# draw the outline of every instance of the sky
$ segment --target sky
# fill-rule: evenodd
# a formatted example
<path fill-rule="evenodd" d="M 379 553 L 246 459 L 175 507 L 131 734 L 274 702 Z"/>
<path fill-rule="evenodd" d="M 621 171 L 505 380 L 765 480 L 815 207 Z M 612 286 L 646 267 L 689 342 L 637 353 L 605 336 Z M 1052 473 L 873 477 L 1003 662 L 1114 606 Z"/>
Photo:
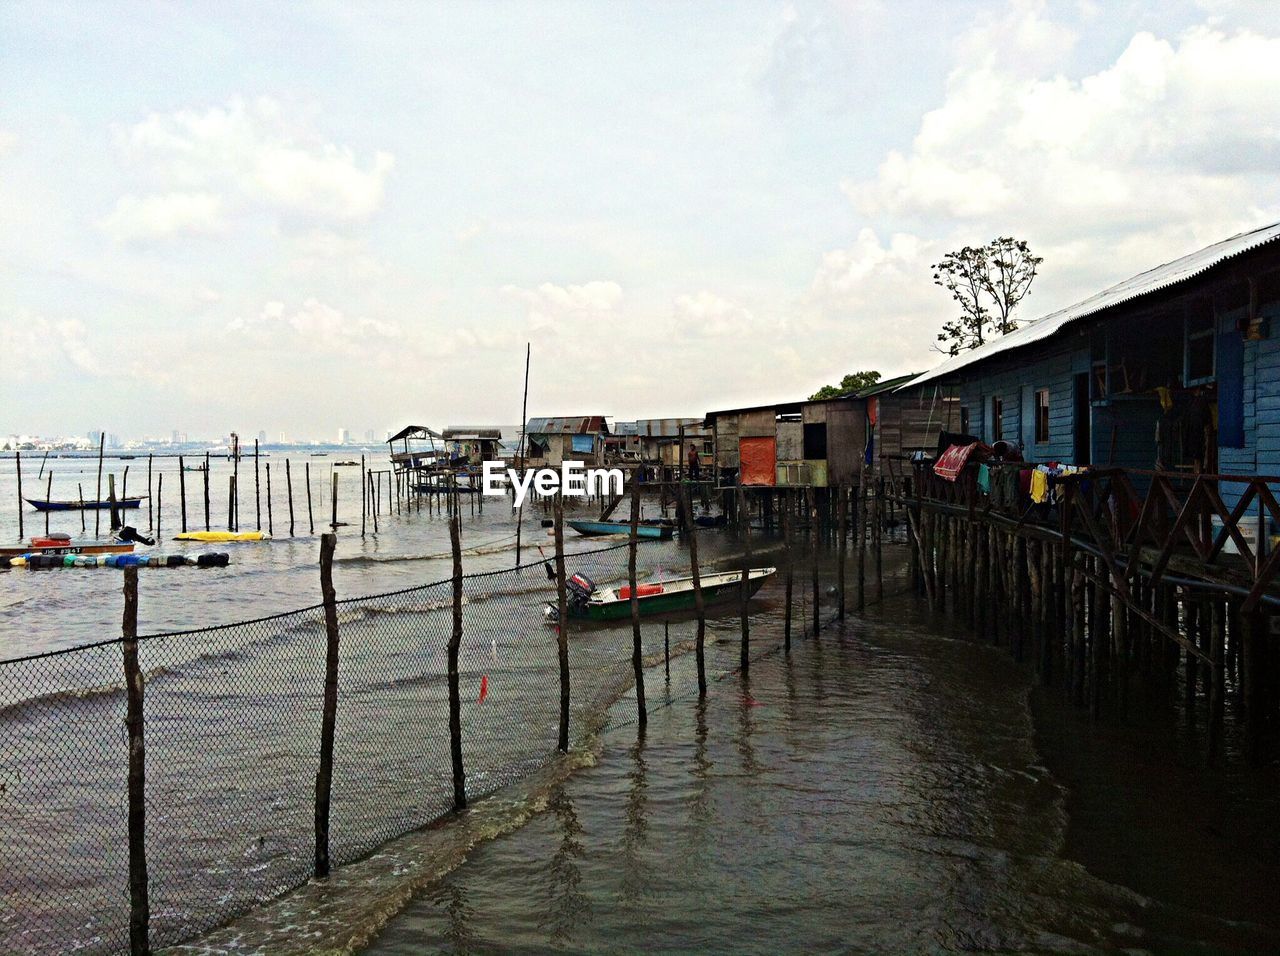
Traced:
<path fill-rule="evenodd" d="M 931 283 L 930 265 L 949 250 L 1011 234 L 1045 259 L 1019 318 L 1042 316 L 1141 270 L 1280 216 L 1280 3 L 1216 0 L 1156 2 L 664 2 L 249 3 L 7 2 L 0 16 L 0 434 L 224 435 L 309 435 L 519 420 L 526 342 L 532 345 L 528 414 L 663 417 L 803 396 L 855 369 L 907 374 L 937 364 L 936 331 L 953 313 L 948 295 Z"/>

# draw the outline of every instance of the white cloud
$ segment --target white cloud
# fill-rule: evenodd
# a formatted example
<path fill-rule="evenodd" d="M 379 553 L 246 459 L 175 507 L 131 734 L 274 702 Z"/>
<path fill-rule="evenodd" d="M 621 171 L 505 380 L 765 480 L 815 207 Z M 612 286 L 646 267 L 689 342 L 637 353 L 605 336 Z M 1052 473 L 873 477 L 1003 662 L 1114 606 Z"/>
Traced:
<path fill-rule="evenodd" d="M 502 293 L 525 304 L 530 332 L 569 333 L 590 329 L 592 324 L 615 321 L 623 300 L 623 290 L 618 283 L 607 280 L 594 280 L 578 285 L 564 286 L 548 282 L 542 283 L 535 290 L 510 285 L 502 287 Z"/>
<path fill-rule="evenodd" d="M 908 361 L 929 363 L 936 329 L 952 310 L 946 294 L 932 285 L 928 265 L 947 249 L 1009 233 L 1027 239 L 1045 262 L 1022 317 L 1031 318 L 1085 296 L 1127 275 L 1280 215 L 1273 173 L 1280 154 L 1280 39 L 1197 26 L 1172 39 L 1136 33 L 1112 63 L 1088 75 L 1072 77 L 1060 72 L 1061 51 L 1071 48 L 1072 35 L 1044 18 L 1041 4 L 1017 2 L 1003 16 L 975 28 L 957 42 L 958 59 L 940 106 L 924 115 L 909 148 L 889 151 L 873 176 L 841 184 L 857 211 L 878 226 L 862 230 L 853 246 L 827 253 L 813 282 L 812 299 L 827 317 L 867 316 L 870 326 L 891 331 L 876 340 L 876 348 L 899 350 Z M 878 238 L 897 227 L 886 245 Z"/>
<path fill-rule="evenodd" d="M 268 301 L 256 316 L 235 318 L 227 325 L 230 332 L 243 335 L 259 346 L 301 351 L 338 353 L 354 356 L 367 355 L 397 344 L 406 337 L 404 331 L 398 323 L 358 316 L 349 316 L 339 309 L 314 298 L 307 298 L 299 308 L 290 310 L 280 301 Z"/>
<path fill-rule="evenodd" d="M 224 106 L 152 115 L 137 124 L 116 129 L 117 142 L 124 156 L 167 186 L 215 192 L 230 201 L 283 214 L 330 222 L 353 222 L 368 219 L 381 207 L 394 158 L 389 152 L 375 151 L 372 157 L 361 161 L 352 148 L 327 141 L 322 135 L 286 115 L 283 105 L 268 97 L 248 101 L 236 98 Z"/>
<path fill-rule="evenodd" d="M 350 281 L 370 281 L 385 278 L 389 272 L 389 267 L 371 253 L 365 240 L 344 235 L 328 229 L 315 229 L 293 238 L 292 247 L 294 255 L 288 267 L 293 275 L 328 276 Z"/>
<path fill-rule="evenodd" d="M 182 236 L 211 236 L 225 233 L 227 226 L 223 213 L 223 203 L 218 196 L 205 192 L 172 192 L 141 197 L 126 195 L 118 199 L 112 212 L 98 223 L 104 232 L 117 242 L 142 242 Z"/>
<path fill-rule="evenodd" d="M 68 363 L 76 372 L 95 377 L 103 375 L 104 370 L 88 340 L 87 329 L 81 321 L 70 319 L 52 319 L 25 311 L 21 311 L 11 318 L 0 319 L 0 355 L 22 356 L 22 361 L 12 363 L 11 373 L 18 378 L 28 377 L 47 382 L 51 367 L 60 362 Z"/>

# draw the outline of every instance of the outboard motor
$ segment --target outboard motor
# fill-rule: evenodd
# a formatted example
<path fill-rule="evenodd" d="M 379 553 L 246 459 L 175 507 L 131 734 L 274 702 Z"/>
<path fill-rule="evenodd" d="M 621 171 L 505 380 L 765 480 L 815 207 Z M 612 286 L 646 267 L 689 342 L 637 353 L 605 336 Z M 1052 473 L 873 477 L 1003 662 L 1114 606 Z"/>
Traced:
<path fill-rule="evenodd" d="M 568 602 L 580 607 L 586 604 L 596 588 L 595 583 L 582 573 L 575 573 L 566 580 L 566 588 L 569 593 Z"/>
<path fill-rule="evenodd" d="M 117 531 L 116 536 L 119 541 L 124 542 L 132 542 L 141 543 L 150 546 L 155 545 L 155 539 L 147 537 L 141 534 L 132 526 L 124 526 Z"/>

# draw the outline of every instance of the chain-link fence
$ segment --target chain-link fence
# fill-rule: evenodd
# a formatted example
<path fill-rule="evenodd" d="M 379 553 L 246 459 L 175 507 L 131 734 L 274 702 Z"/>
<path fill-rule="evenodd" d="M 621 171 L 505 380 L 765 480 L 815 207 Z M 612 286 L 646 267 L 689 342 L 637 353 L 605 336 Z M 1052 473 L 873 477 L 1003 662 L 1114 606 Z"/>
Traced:
<path fill-rule="evenodd" d="M 146 838 L 152 946 L 184 941 L 311 877 L 326 654 L 325 607 L 318 605 L 253 621 L 139 637 L 136 647 L 145 681 Z M 128 949 L 130 911 L 127 824 L 127 741 L 121 639 L 0 663 L 0 953 L 116 952 Z M 453 611 L 452 578 L 404 590 L 337 602 L 340 642 L 330 837 L 331 857 L 337 865 L 359 859 L 389 839 L 436 820 L 453 806 L 447 665 Z M 560 705 L 557 632 L 544 613 L 557 592 L 544 563 L 463 577 L 463 637 L 459 655 L 462 741 L 468 799 L 489 793 L 543 764 L 556 748 Z M 604 624 L 575 620 L 570 623 L 571 731 L 574 742 L 602 724 L 606 707 L 632 686 L 632 639 L 629 621 Z M 583 571 L 603 587 L 626 583 L 629 545 L 624 543 L 566 556 L 568 572 Z M 693 643 L 697 617 L 686 612 L 642 628 L 645 657 L 659 662 L 666 642 L 677 652 Z M 687 555 L 639 545 L 638 577 L 687 575 Z M 697 692 L 692 668 L 682 668 L 669 695 Z M 708 671 L 733 668 L 733 654 L 708 657 Z"/>

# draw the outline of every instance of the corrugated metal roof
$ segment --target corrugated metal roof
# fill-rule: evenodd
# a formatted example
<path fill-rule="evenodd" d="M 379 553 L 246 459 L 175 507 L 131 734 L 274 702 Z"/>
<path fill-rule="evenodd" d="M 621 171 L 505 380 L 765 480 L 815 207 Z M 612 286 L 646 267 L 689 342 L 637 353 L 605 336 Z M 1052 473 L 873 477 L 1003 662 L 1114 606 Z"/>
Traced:
<path fill-rule="evenodd" d="M 394 435 L 387 439 L 387 443 L 398 441 L 406 437 L 405 436 L 425 439 L 432 438 L 430 439 L 440 438 L 441 436 L 426 426 L 416 425 L 411 425 L 405 427 Z"/>
<path fill-rule="evenodd" d="M 679 438 L 681 426 L 687 430 L 697 427 L 702 427 L 703 418 L 665 418 L 663 419 L 652 419 L 638 420 L 635 424 L 637 428 L 637 433 L 646 437 L 662 437 Z"/>
<path fill-rule="evenodd" d="M 615 421 L 612 431 L 615 436 L 623 436 L 621 437 L 636 436 L 639 434 L 639 423 L 634 421 L 630 422 L 625 422 Z"/>
<path fill-rule="evenodd" d="M 1194 277 L 1228 259 L 1276 240 L 1280 237 L 1280 223 L 1275 223 L 1221 241 L 1178 259 L 1161 265 L 1116 284 L 1076 304 L 1045 316 L 1013 332 L 947 360 L 900 387 L 914 386 L 949 375 L 961 369 L 1000 354 L 1045 340 L 1069 324 L 1115 306 L 1137 299 Z"/>
<path fill-rule="evenodd" d="M 448 440 L 479 439 L 501 439 L 502 435 L 501 429 L 495 426 L 463 426 L 453 425 L 446 428 L 443 433 L 443 438 Z"/>
<path fill-rule="evenodd" d="M 607 433 L 608 429 L 604 416 L 559 417 L 534 418 L 529 420 L 526 427 L 526 434 L 584 434 Z"/>

